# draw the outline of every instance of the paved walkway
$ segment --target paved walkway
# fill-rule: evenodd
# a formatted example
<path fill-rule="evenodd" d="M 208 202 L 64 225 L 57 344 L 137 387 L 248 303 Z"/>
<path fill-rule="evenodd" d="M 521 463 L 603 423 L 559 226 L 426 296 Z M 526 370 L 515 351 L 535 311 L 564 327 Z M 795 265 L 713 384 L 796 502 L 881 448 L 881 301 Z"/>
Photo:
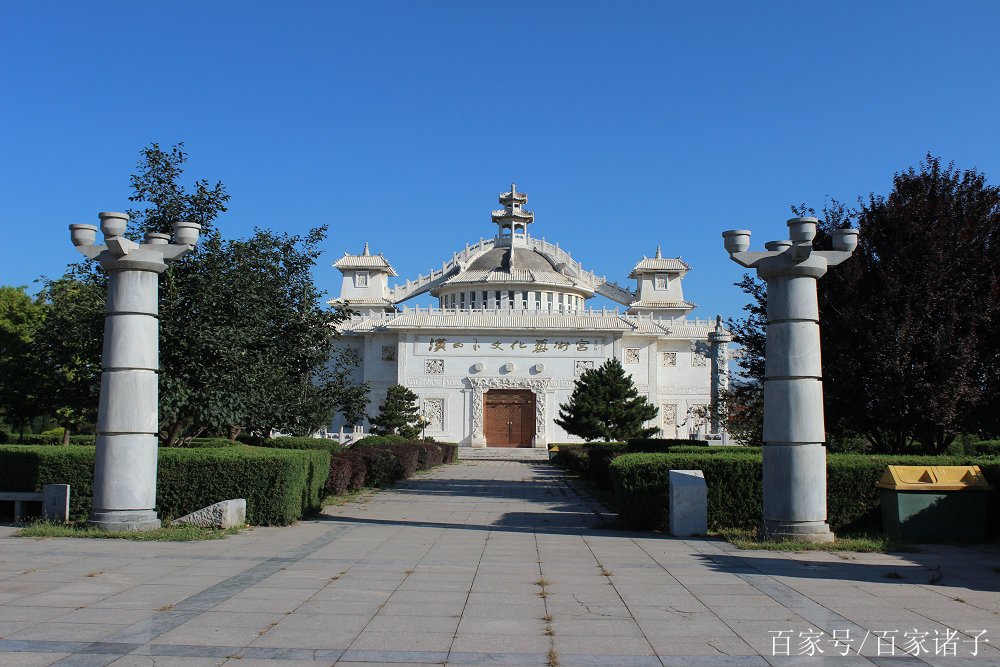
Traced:
<path fill-rule="evenodd" d="M 1000 664 L 1000 652 L 980 642 L 975 660 L 969 631 L 987 630 L 985 637 L 1000 641 L 1000 548 L 938 548 L 907 555 L 739 552 L 715 540 L 677 540 L 655 535 L 616 532 L 605 527 L 601 508 L 549 464 L 480 460 L 443 467 L 360 502 L 329 508 L 326 516 L 288 528 L 261 528 L 217 542 L 155 543 L 70 539 L 12 539 L 13 529 L 0 527 L 0 665 L 140 666 L 417 664 L 508 665 L 714 665 L 821 664 L 821 659 L 774 656 L 772 631 L 788 631 L 790 655 L 798 654 L 810 632 L 826 632 L 817 644 L 829 664 L 935 665 Z M 878 658 L 875 631 L 897 631 L 895 656 L 903 656 L 904 632 L 928 632 L 920 658 Z M 829 637 L 835 632 L 863 654 L 842 658 Z M 964 631 L 950 641 L 938 634 L 938 653 L 953 646 L 957 657 L 935 655 L 935 635 L 948 627 Z"/>

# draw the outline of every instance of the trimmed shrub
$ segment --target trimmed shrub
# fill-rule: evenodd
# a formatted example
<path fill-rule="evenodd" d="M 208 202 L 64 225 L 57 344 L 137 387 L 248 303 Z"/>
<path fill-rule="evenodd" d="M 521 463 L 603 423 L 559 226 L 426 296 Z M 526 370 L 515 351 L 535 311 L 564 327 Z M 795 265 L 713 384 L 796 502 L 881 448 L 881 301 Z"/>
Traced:
<path fill-rule="evenodd" d="M 974 443 L 970 443 L 966 448 L 966 454 L 969 454 L 971 449 L 975 456 L 981 457 L 986 456 L 1000 456 L 1000 440 L 984 440 Z"/>
<path fill-rule="evenodd" d="M 755 528 L 760 523 L 762 490 L 761 456 L 724 456 L 709 454 L 625 454 L 612 461 L 610 467 L 620 519 L 626 527 L 642 529 L 666 529 L 668 517 L 669 469 L 699 469 L 703 471 L 708 489 L 708 516 L 710 528 Z"/>
<path fill-rule="evenodd" d="M 341 495 L 345 493 L 349 490 L 353 476 L 353 466 L 350 458 L 338 455 L 332 455 L 330 458 L 330 466 L 329 473 L 324 490 L 325 496 L 332 496 Z"/>
<path fill-rule="evenodd" d="M 387 487 L 403 477 L 403 466 L 396 454 L 384 446 L 355 446 L 350 450 L 362 459 L 366 467 L 365 487 Z"/>
<path fill-rule="evenodd" d="M 342 451 L 343 447 L 335 440 L 324 438 L 298 437 L 279 437 L 264 441 L 262 446 L 271 448 L 288 449 L 313 449 L 330 452 L 330 453 Z"/>
<path fill-rule="evenodd" d="M 379 447 L 391 452 L 396 457 L 399 463 L 401 472 L 399 479 L 405 479 L 411 477 L 419 467 L 419 461 L 421 453 L 421 447 L 414 444 L 395 444 L 391 445 L 375 445 L 375 447 Z"/>
<path fill-rule="evenodd" d="M 438 447 L 442 448 L 443 458 L 443 464 L 449 464 L 454 463 L 458 457 L 458 445 L 454 443 L 435 443 Z"/>
<path fill-rule="evenodd" d="M 756 529 L 761 521 L 762 505 L 762 457 L 759 451 L 741 451 L 745 448 L 725 448 L 733 452 L 686 454 L 627 454 L 614 459 L 610 465 L 620 520 L 628 527 L 644 529 L 663 529 L 667 528 L 669 491 L 668 472 L 672 469 L 699 469 L 703 471 L 708 489 L 709 526 L 713 529 L 728 528 Z M 1000 460 L 987 458 L 928 456 L 873 456 L 853 454 L 827 454 L 827 488 L 828 520 L 833 531 L 881 531 L 880 493 L 873 485 L 880 479 L 888 465 L 979 465 L 990 485 L 1000 485 Z M 992 515 L 1000 517 L 1000 500 L 995 492 L 991 495 Z"/>
<path fill-rule="evenodd" d="M 96 449 L 88 446 L 69 446 L 65 447 L 11 445 L 0 447 L 0 490 L 11 491 L 39 492 L 44 484 L 70 484 L 70 517 L 74 520 L 85 520 L 92 510 L 93 486 L 93 477 Z"/>
<path fill-rule="evenodd" d="M 677 438 L 651 438 L 647 439 L 636 439 L 628 441 L 630 451 L 635 452 L 649 452 L 647 453 L 672 451 L 677 447 L 708 447 L 708 441 L 704 440 L 683 439 Z"/>
<path fill-rule="evenodd" d="M 445 453 L 443 448 L 435 443 L 418 443 L 417 446 L 420 447 L 420 455 L 418 465 L 418 470 L 427 470 L 435 466 L 440 465 L 444 462 Z"/>
<path fill-rule="evenodd" d="M 605 489 L 612 489 L 612 480 L 609 467 L 611 461 L 631 450 L 631 445 L 620 443 L 597 443 L 584 446 L 587 458 L 585 472 L 598 487 Z"/>
<path fill-rule="evenodd" d="M 291 451 L 246 447 L 196 449 L 164 448 L 159 449 L 157 492 L 157 510 L 162 518 L 178 517 L 224 499 L 247 498 L 247 523 L 259 525 L 285 525 L 321 508 L 322 493 L 329 470 L 328 453 L 316 451 Z M 39 491 L 44 483 L 71 484 L 71 517 L 76 520 L 86 519 L 93 506 L 93 475 L 95 452 L 94 447 L 0 446 L 0 489 L 15 491 Z"/>
<path fill-rule="evenodd" d="M 570 470 L 579 474 L 586 474 L 589 469 L 589 451 L 585 443 L 581 444 L 559 445 L 559 459 L 563 465 Z"/>
<path fill-rule="evenodd" d="M 366 486 L 367 470 L 367 466 L 364 457 L 349 449 L 331 455 L 331 459 L 337 458 L 348 461 L 351 465 L 351 476 L 348 483 L 347 489 L 351 491 L 356 491 L 360 490 Z"/>
<path fill-rule="evenodd" d="M 383 436 L 377 435 L 370 435 L 360 439 L 351 446 L 362 445 L 380 445 L 403 444 L 410 442 L 406 437 L 392 434 Z"/>
<path fill-rule="evenodd" d="M 203 438 L 195 438 L 191 440 L 182 447 L 186 448 L 223 448 L 235 446 L 241 446 L 241 443 L 220 437 L 207 437 Z"/>
<path fill-rule="evenodd" d="M 326 452 L 307 450 L 286 450 L 246 447 L 230 447 L 213 449 L 160 449 L 157 490 L 158 507 L 163 517 L 176 517 L 224 499 L 247 498 L 247 523 L 258 525 L 285 525 L 321 509 L 324 486 L 331 468 Z"/>
<path fill-rule="evenodd" d="M 18 442 L 18 434 L 14 433 L 0 433 L 0 444 L 7 444 L 12 445 L 17 444 L 29 446 L 51 446 L 62 445 L 62 432 L 57 435 L 53 434 L 25 434 L 22 442 Z M 70 445 L 86 446 L 94 446 L 96 441 L 96 435 L 70 435 L 69 442 Z"/>

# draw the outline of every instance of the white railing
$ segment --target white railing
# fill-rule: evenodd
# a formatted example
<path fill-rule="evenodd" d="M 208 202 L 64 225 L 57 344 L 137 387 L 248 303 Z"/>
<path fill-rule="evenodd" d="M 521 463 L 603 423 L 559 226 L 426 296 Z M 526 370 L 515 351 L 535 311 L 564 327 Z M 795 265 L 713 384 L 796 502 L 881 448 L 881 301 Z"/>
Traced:
<path fill-rule="evenodd" d="M 569 318 L 586 317 L 619 317 L 628 321 L 655 321 L 659 323 L 676 326 L 699 326 L 714 327 L 715 321 L 710 319 L 678 317 L 672 318 L 657 317 L 650 313 L 630 315 L 618 308 L 590 308 L 573 310 L 564 308 L 563 310 L 553 309 L 465 308 L 444 308 L 433 306 L 402 307 L 397 313 L 377 313 L 370 315 L 352 315 L 350 321 L 373 320 L 391 320 L 402 315 L 414 314 L 419 315 L 451 316 L 477 314 L 498 314 L 514 316 L 557 316 Z"/>

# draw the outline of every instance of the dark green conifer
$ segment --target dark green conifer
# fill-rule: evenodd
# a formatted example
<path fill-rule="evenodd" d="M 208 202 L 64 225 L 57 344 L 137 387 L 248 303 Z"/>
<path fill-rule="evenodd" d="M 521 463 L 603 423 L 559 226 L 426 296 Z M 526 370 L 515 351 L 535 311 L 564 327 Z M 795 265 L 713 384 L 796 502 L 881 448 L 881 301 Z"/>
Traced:
<path fill-rule="evenodd" d="M 647 401 L 646 397 L 640 395 L 619 360 L 612 358 L 596 369 L 584 371 L 575 384 L 574 390 L 568 402 L 560 407 L 559 417 L 554 421 L 569 433 L 588 440 L 622 441 L 650 437 L 659 430 L 654 427 L 645 427 L 644 423 L 657 417 L 658 408 Z"/>
<path fill-rule="evenodd" d="M 415 393 L 403 386 L 396 385 L 389 388 L 385 399 L 380 406 L 378 416 L 369 418 L 373 431 L 377 435 L 397 435 L 410 439 L 416 439 L 420 434 L 420 417 L 417 403 L 418 397 Z"/>

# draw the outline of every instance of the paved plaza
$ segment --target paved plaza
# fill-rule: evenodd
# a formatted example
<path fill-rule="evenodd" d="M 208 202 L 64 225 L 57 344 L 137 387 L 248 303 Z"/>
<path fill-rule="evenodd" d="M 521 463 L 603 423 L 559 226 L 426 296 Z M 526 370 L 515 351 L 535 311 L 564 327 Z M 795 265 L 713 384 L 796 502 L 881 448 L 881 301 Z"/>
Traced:
<path fill-rule="evenodd" d="M 918 553 L 894 555 L 739 551 L 716 539 L 673 539 L 651 533 L 626 533 L 607 528 L 610 517 L 587 489 L 547 462 L 480 459 L 442 467 L 354 503 L 328 508 L 324 516 L 284 528 L 258 528 L 223 540 L 188 543 L 13 538 L 14 527 L 0 529 L 0 665 L 144 666 L 418 664 L 491 665 L 769 665 L 827 664 L 932 665 L 1000 664 L 1000 653 L 983 640 L 1000 641 L 1000 550 L 996 547 L 928 547 Z M 822 657 L 796 656 L 813 645 Z M 920 657 L 905 657 L 906 641 Z"/>

